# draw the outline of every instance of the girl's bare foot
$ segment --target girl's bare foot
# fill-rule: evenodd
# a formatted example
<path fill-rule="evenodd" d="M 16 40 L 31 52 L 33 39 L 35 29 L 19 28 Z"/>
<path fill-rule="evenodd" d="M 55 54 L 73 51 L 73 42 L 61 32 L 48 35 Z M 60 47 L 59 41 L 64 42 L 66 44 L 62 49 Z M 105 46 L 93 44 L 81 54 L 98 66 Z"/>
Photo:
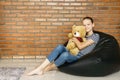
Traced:
<path fill-rule="evenodd" d="M 44 73 L 52 70 L 57 69 L 56 65 L 53 63 L 49 65 L 44 69 Z"/>
<path fill-rule="evenodd" d="M 44 62 L 35 69 L 27 74 L 27 75 L 31 76 L 32 75 L 42 75 L 44 71 L 44 67 L 45 69 L 50 63 L 51 62 L 47 59 L 44 60 L 46 61 L 42 61 Z"/>
<path fill-rule="evenodd" d="M 27 74 L 28 76 L 37 75 L 42 75 L 43 74 L 43 70 L 37 69 L 36 69 L 32 71 Z"/>

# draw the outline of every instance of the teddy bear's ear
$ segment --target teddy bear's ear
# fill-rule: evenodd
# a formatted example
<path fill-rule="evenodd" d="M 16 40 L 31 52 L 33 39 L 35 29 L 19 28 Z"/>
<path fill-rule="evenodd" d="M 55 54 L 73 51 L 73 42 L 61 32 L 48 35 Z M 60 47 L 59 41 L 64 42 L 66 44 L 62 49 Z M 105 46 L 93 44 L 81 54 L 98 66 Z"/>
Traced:
<path fill-rule="evenodd" d="M 76 26 L 77 25 L 73 25 L 72 28 L 75 28 Z"/>
<path fill-rule="evenodd" d="M 72 33 L 69 33 L 68 36 L 68 38 L 72 38 L 73 37 Z"/>

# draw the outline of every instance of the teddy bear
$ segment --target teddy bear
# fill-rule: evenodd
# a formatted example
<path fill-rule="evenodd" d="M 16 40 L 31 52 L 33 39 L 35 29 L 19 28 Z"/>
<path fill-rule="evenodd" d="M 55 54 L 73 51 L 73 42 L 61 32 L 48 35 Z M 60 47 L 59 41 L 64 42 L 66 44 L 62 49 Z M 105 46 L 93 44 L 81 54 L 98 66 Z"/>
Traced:
<path fill-rule="evenodd" d="M 71 40 L 70 39 L 74 37 L 76 38 L 81 42 L 82 42 L 86 41 L 85 34 L 86 36 L 86 31 L 84 26 L 79 26 L 73 25 L 72 28 L 72 32 L 68 34 L 68 37 L 69 39 L 67 44 L 66 47 L 68 50 L 68 52 L 69 50 L 71 54 L 75 56 L 80 52 L 78 51 L 80 51 L 75 43 Z"/>

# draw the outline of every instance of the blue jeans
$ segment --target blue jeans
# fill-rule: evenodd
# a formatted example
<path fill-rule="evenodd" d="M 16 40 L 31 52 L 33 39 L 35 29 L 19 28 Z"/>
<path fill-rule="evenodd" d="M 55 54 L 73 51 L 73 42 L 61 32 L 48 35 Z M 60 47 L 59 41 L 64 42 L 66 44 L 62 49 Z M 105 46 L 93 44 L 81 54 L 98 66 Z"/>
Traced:
<path fill-rule="evenodd" d="M 54 63 L 58 68 L 60 66 L 66 62 L 70 63 L 71 62 L 78 60 L 78 57 L 76 56 L 71 55 L 68 50 L 67 50 L 65 46 L 61 45 L 58 45 L 47 57 L 47 59 L 51 62 L 55 61 L 54 62 Z"/>

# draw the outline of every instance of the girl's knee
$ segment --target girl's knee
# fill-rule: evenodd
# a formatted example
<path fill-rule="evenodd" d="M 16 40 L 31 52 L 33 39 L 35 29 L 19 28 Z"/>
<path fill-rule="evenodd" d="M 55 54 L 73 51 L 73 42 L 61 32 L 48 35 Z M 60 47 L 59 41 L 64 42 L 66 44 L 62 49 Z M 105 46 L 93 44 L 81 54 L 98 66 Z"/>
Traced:
<path fill-rule="evenodd" d="M 65 59 L 69 58 L 68 57 L 68 52 L 65 52 L 60 55 Z"/>
<path fill-rule="evenodd" d="M 59 49 L 63 49 L 64 47 L 64 46 L 59 44 L 57 47 Z"/>
<path fill-rule="evenodd" d="M 60 47 L 65 47 L 63 45 L 59 44 L 57 47 L 62 48 Z"/>

